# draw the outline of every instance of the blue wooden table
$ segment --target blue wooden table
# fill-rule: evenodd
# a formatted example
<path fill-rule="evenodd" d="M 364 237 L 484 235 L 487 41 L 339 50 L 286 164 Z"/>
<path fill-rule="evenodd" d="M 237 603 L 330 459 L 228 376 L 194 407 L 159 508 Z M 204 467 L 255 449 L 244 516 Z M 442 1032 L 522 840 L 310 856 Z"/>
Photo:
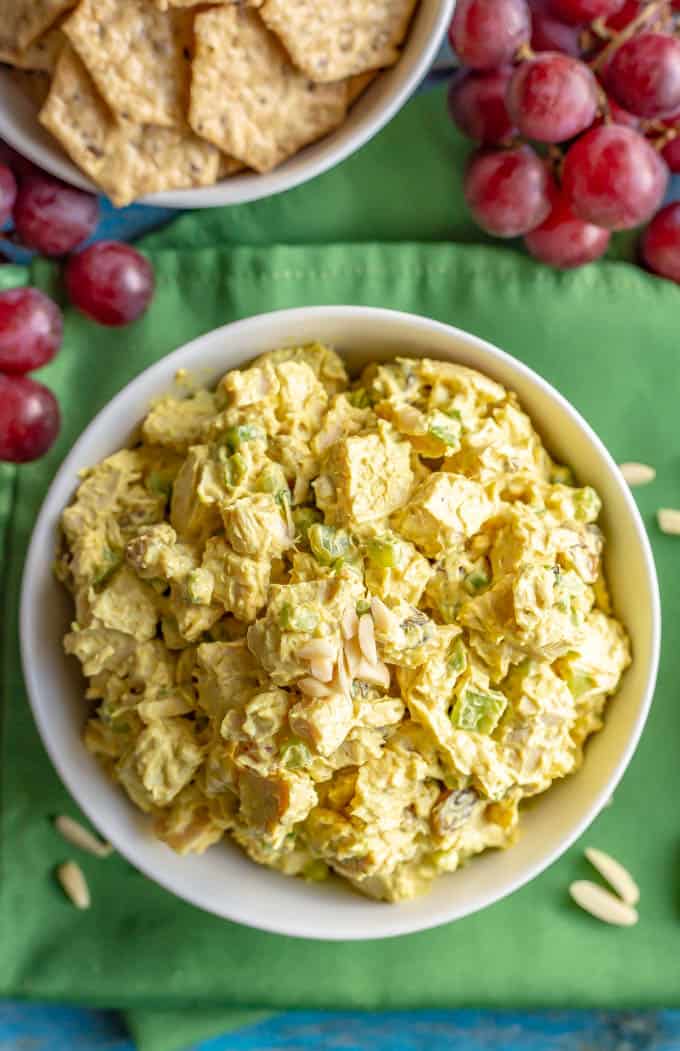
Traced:
<path fill-rule="evenodd" d="M 289 1012 L 234 1033 L 210 1039 L 185 1051 L 277 1051 L 317 1051 L 330 1047 L 339 1051 L 535 1051 L 680 1051 L 680 1010 L 649 1012 L 597 1012 L 593 1011 L 527 1012 L 459 1010 L 369 1014 L 338 1012 Z M 134 1046 L 118 1013 L 72 1007 L 0 1001 L 0 1051 L 134 1051 Z M 136 205 L 119 211 L 102 201 L 102 217 L 95 238 L 132 239 L 162 225 L 178 212 Z M 451 55 L 444 48 L 430 82 L 449 75 Z M 25 255 L 13 246 L 2 244 L 0 233 L 0 247 L 19 262 Z M 679 179 L 674 179 L 670 198 L 680 197 Z"/>
<path fill-rule="evenodd" d="M 680 1047 L 680 1011 L 644 1013 L 554 1012 L 529 1013 L 468 1011 L 371 1014 L 302 1012 L 288 1013 L 232 1034 L 200 1043 L 200 1051 L 320 1051 L 327 1048 L 337 1051 L 438 1051 L 678 1051 Z M 112 1013 L 90 1011 L 76 1008 L 8 1003 L 0 1006 L 0 1051 L 135 1051 L 119 1017 Z M 199 1051 L 198 1045 L 186 1051 Z"/>

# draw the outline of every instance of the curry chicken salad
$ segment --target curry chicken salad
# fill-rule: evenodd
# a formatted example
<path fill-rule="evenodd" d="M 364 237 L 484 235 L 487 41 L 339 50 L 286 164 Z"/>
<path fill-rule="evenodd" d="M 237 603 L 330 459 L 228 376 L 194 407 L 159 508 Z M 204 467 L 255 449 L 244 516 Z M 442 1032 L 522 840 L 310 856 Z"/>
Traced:
<path fill-rule="evenodd" d="M 138 807 L 152 816 L 155 834 L 179 853 L 203 851 L 228 833 L 256 862 L 316 881 L 334 871 L 370 897 L 395 901 L 411 898 L 485 848 L 511 846 L 517 835 L 519 804 L 579 767 L 587 737 L 602 726 L 604 706 L 630 659 L 626 631 L 612 615 L 601 563 L 600 501 L 593 488 L 576 486 L 567 468 L 554 464 L 513 393 L 476 371 L 446 361 L 399 359 L 371 364 L 352 382 L 334 350 L 316 345 L 274 351 L 222 377 L 215 389 L 157 401 L 143 422 L 138 442 L 88 469 L 64 518 L 57 572 L 74 596 L 76 618 L 63 644 L 81 662 L 92 707 L 84 741 Z"/>

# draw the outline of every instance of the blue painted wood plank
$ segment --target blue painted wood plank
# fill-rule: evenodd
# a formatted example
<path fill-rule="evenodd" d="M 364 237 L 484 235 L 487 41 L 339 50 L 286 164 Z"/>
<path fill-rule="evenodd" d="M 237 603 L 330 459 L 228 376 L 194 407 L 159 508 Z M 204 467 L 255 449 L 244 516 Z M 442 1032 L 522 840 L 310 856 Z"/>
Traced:
<path fill-rule="evenodd" d="M 244 1030 L 204 1042 L 186 1051 L 316 1051 L 325 1047 L 341 1051 L 537 1051 L 678 1051 L 680 1047 L 680 1010 L 641 1013 L 572 1011 L 527 1013 L 469 1010 L 363 1014 L 351 1013 L 296 1012 L 284 1014 Z M 0 1005 L 0 1051 L 135 1051 L 116 1013 L 51 1005 L 8 1003 Z"/>

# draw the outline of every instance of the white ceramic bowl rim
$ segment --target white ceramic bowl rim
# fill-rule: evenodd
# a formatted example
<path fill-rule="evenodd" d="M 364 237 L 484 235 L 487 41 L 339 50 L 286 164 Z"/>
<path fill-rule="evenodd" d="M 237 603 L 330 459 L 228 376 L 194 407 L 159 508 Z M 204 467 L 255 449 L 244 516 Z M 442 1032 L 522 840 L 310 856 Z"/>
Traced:
<path fill-rule="evenodd" d="M 384 127 L 405 103 L 426 74 L 435 57 L 452 16 L 455 0 L 421 0 L 399 61 L 381 74 L 352 107 L 344 123 L 337 129 L 304 149 L 271 172 L 262 174 L 248 173 L 233 176 L 212 186 L 193 189 L 163 191 L 142 197 L 136 202 L 171 208 L 203 208 L 244 203 L 275 195 L 299 185 L 332 168 L 360 148 Z M 71 184 L 90 191 L 100 191 L 37 123 L 30 104 L 22 104 L 19 90 L 0 69 L 0 136 L 19 152 L 47 171 Z"/>
<path fill-rule="evenodd" d="M 649 541 L 634 500 L 617 467 L 598 437 L 572 406 L 541 377 L 519 361 L 490 344 L 456 328 L 418 316 L 379 308 L 344 306 L 323 306 L 279 311 L 238 321 L 207 333 L 161 359 L 128 384 L 90 423 L 64 460 L 49 489 L 35 524 L 24 568 L 21 597 L 20 636 L 23 670 L 32 711 L 45 747 L 61 779 L 90 820 L 134 866 L 163 887 L 199 907 L 236 922 L 288 936 L 342 940 L 388 937 L 430 928 L 480 910 L 523 886 L 556 860 L 580 836 L 610 798 L 634 752 L 649 711 L 658 669 L 660 638 L 660 605 L 657 577 Z M 76 761 L 59 748 L 59 731 L 55 736 L 53 710 L 41 702 L 43 686 L 34 655 L 42 640 L 35 613 L 53 556 L 57 520 L 75 486 L 77 470 L 93 462 L 90 446 L 101 431 L 118 434 L 118 443 L 104 442 L 109 452 L 124 445 L 128 436 L 121 434 L 120 419 L 138 420 L 151 397 L 168 389 L 178 368 L 201 369 L 202 347 L 213 348 L 209 372 L 218 375 L 216 346 L 237 347 L 260 340 L 258 352 L 279 345 L 295 345 L 315 338 L 326 339 L 323 330 L 329 326 L 339 332 L 353 324 L 366 330 L 384 328 L 417 339 L 423 350 L 438 339 L 460 345 L 459 356 L 484 357 L 486 364 L 473 366 L 490 372 L 511 370 L 518 381 L 528 382 L 577 425 L 606 469 L 633 527 L 649 594 L 649 653 L 638 688 L 637 708 L 625 740 L 607 778 L 586 805 L 575 807 L 580 814 L 552 847 L 505 880 L 480 881 L 481 889 L 471 902 L 461 904 L 454 891 L 446 901 L 428 908 L 427 897 L 395 907 L 373 902 L 343 891 L 344 897 L 328 903 L 328 916 L 312 897 L 319 889 L 257 866 L 253 867 L 282 882 L 270 892 L 275 898 L 284 885 L 299 884 L 309 896 L 310 916 L 297 908 L 293 914 L 262 909 L 240 899 L 238 891 L 226 904 L 193 884 L 189 868 L 210 856 L 180 858 L 146 834 L 142 839 L 129 818 L 125 831 L 103 819 L 96 800 L 103 791 L 117 810 L 128 805 L 121 790 L 111 782 L 88 791 L 88 778 L 96 777 L 96 761 L 85 778 Z M 239 877 L 255 879 L 252 864 L 237 851 L 228 864 L 234 867 L 238 855 Z M 538 799 L 546 799 L 583 772 L 579 771 Z M 487 852 L 473 862 L 481 876 L 485 859 L 498 852 Z M 276 332 L 302 332 L 301 338 L 276 339 Z M 607 735 L 607 723 L 596 739 Z M 129 411 L 131 399 L 139 411 Z"/>

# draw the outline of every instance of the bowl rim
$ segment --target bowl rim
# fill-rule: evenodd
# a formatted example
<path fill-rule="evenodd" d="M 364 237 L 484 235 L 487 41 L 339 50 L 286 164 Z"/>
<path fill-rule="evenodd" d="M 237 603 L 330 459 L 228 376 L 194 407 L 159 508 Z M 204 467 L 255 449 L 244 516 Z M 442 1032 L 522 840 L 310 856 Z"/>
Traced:
<path fill-rule="evenodd" d="M 651 707 L 659 667 L 661 632 L 661 609 L 658 579 L 649 538 L 633 495 L 606 447 L 590 425 L 562 394 L 529 366 L 487 341 L 454 326 L 416 314 L 369 306 L 334 305 L 290 308 L 254 315 L 210 330 L 164 356 L 133 378 L 99 411 L 77 439 L 55 474 L 35 519 L 22 574 L 19 617 L 21 663 L 31 711 L 44 746 L 59 777 L 87 818 L 108 837 L 115 848 L 129 863 L 173 895 L 217 916 L 260 930 L 295 937 L 335 941 L 374 940 L 427 930 L 485 909 L 525 886 L 566 852 L 606 806 L 635 752 Z M 175 370 L 192 366 L 185 359 L 201 351 L 204 341 L 224 337 L 232 345 L 238 345 L 240 335 L 248 329 L 277 329 L 277 322 L 303 323 L 315 318 L 339 321 L 361 318 L 369 325 L 392 322 L 420 330 L 423 338 L 433 332 L 483 352 L 503 366 L 510 367 L 554 401 L 586 435 L 619 490 L 633 524 L 649 586 L 650 602 L 650 653 L 633 725 L 606 782 L 583 809 L 581 816 L 552 848 L 521 870 L 506 886 L 486 893 L 482 901 L 460 908 L 453 897 L 445 907 L 436 908 L 425 918 L 411 919 L 399 906 L 391 905 L 391 922 L 382 925 L 380 931 L 362 934 L 356 928 L 339 930 L 337 924 L 321 931 L 306 925 L 304 915 L 267 923 L 241 908 L 237 899 L 224 906 L 208 902 L 190 886 L 178 887 L 174 879 L 158 873 L 119 836 L 108 834 L 77 773 L 72 773 L 67 758 L 58 753 L 50 734 L 50 720 L 44 715 L 38 700 L 41 684 L 30 656 L 31 595 L 37 578 L 34 567 L 46 545 L 53 545 L 53 524 L 48 514 L 55 492 L 66 477 L 74 478 L 80 454 L 100 428 L 125 417 L 124 406 L 135 390 L 155 381 L 158 391 L 167 390 Z"/>
<path fill-rule="evenodd" d="M 274 196 L 300 185 L 331 169 L 361 148 L 381 130 L 403 106 L 425 76 L 442 42 L 453 13 L 455 0 L 432 0 L 432 29 L 418 54 L 409 49 L 412 25 L 398 63 L 378 73 L 378 84 L 383 75 L 394 74 L 394 85 L 384 103 L 364 113 L 359 108 L 356 127 L 346 127 L 352 116 L 352 109 L 338 128 L 300 151 L 271 172 L 238 174 L 205 187 L 160 191 L 140 197 L 132 203 L 175 209 L 198 209 L 243 204 Z M 0 135 L 7 143 L 42 169 L 76 187 L 99 194 L 103 191 L 81 171 L 59 144 L 42 145 L 11 116 L 13 109 L 0 101 Z M 374 81 L 357 101 L 356 107 L 362 107 L 376 85 Z M 399 77 L 399 68 L 402 63 L 411 67 Z M 0 66 L 0 89 L 5 71 Z M 415 11 L 415 20 L 424 12 Z"/>

